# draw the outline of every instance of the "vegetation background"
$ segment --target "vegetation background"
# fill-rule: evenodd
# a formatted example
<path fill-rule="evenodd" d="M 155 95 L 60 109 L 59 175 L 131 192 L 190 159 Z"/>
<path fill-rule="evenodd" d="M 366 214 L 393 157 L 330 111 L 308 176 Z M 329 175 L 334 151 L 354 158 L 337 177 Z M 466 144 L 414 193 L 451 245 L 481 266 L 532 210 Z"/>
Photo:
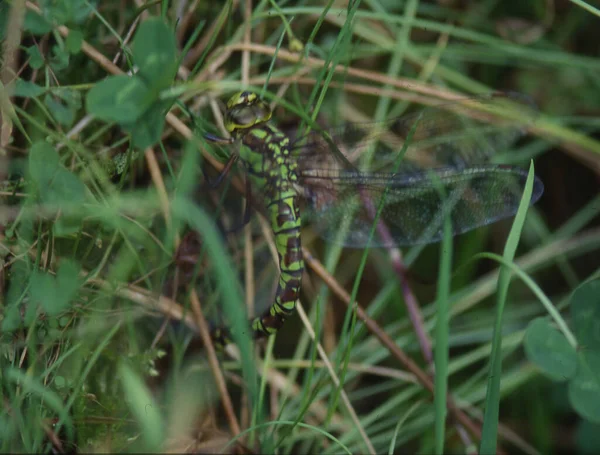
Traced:
<path fill-rule="evenodd" d="M 470 1 L 369 0 L 357 1 L 169 1 L 15 0 L 0 2 L 2 49 L 0 238 L 2 303 L 0 343 L 0 450 L 7 452 L 143 451 L 289 453 L 475 453 L 598 453 L 600 449 L 600 259 L 600 77 L 600 10 L 584 0 Z M 217 354 L 208 339 L 207 321 L 226 320 L 241 333 L 247 312 L 261 311 L 272 301 L 277 270 L 268 223 L 258 215 L 240 229 L 244 204 L 242 172 L 235 168 L 216 190 L 204 178 L 217 176 L 227 158 L 228 149 L 207 147 L 202 134 L 220 130 L 223 100 L 246 86 L 260 91 L 277 106 L 273 120 L 290 132 L 317 111 L 320 124 L 333 125 L 346 121 L 379 121 L 411 108 L 480 93 L 515 90 L 532 98 L 541 112 L 524 139 L 493 161 L 527 166 L 532 159 L 546 190 L 539 203 L 510 220 L 463 235 L 449 242 L 403 252 L 346 250 L 320 242 L 307 225 L 303 232 L 307 269 L 299 314 L 257 351 L 248 339 Z M 411 268 L 408 275 L 396 272 L 401 265 Z"/>

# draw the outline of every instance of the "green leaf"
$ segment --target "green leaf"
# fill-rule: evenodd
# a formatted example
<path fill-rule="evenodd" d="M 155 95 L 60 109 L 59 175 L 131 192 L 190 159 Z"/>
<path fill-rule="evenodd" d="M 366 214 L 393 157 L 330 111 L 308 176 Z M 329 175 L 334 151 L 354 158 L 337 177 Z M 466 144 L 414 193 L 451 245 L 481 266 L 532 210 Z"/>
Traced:
<path fill-rule="evenodd" d="M 574 331 L 580 345 L 587 350 L 600 350 L 600 280 L 594 280 L 582 284 L 576 289 L 571 298 L 571 313 Z"/>
<path fill-rule="evenodd" d="M 160 140 L 163 130 L 165 122 L 165 114 L 166 110 L 165 105 L 170 106 L 171 102 L 169 101 L 156 104 L 149 109 L 135 124 L 131 125 L 123 126 L 125 130 L 131 133 L 133 146 L 142 149 L 149 147 L 155 144 Z"/>
<path fill-rule="evenodd" d="M 85 20 L 93 11 L 95 2 L 87 0 L 62 0 L 58 1 L 54 0 L 42 0 L 41 5 L 47 15 L 53 19 L 58 24 L 69 24 L 73 23 L 78 24 Z"/>
<path fill-rule="evenodd" d="M 54 148 L 43 142 L 37 142 L 31 149 L 29 155 L 29 175 L 43 202 L 54 203 L 58 204 L 66 202 L 71 203 L 79 203 L 85 201 L 86 193 L 86 187 L 78 177 L 60 165 L 59 157 Z"/>
<path fill-rule="evenodd" d="M 81 270 L 81 269 L 78 263 L 69 259 L 62 259 L 59 266 L 56 278 L 56 282 L 62 298 L 66 299 L 68 302 L 76 296 L 79 289 L 81 287 L 82 281 L 79 275 Z"/>
<path fill-rule="evenodd" d="M 31 273 L 29 265 L 26 261 L 16 261 L 10 269 L 10 279 L 6 296 L 6 304 L 1 327 L 2 332 L 11 332 L 21 327 L 21 315 L 20 310 L 22 301 Z"/>
<path fill-rule="evenodd" d="M 501 367 L 502 363 L 502 319 L 504 307 L 506 303 L 511 275 L 510 269 L 504 265 L 500 270 L 498 281 L 497 306 L 494 327 L 490 365 L 490 371 L 488 377 L 488 385 L 486 393 L 484 417 L 479 453 L 496 453 L 497 445 L 497 435 L 499 423 L 500 383 L 502 375 Z M 531 200 L 534 178 L 534 168 L 532 160 L 530 166 L 526 183 L 520 203 L 511 230 L 507 239 L 503 254 L 503 259 L 509 262 L 513 261 L 525 220 L 526 214 Z"/>
<path fill-rule="evenodd" d="M 76 175 L 62 167 L 57 170 L 55 178 L 52 182 L 47 195 L 43 197 L 44 201 L 58 204 L 63 203 L 80 203 L 86 201 L 86 187 Z"/>
<path fill-rule="evenodd" d="M 600 423 L 600 353 L 589 351 L 583 351 L 579 357 L 577 376 L 570 381 L 568 390 L 569 400 L 578 414 L 587 419 L 596 423 Z"/>
<path fill-rule="evenodd" d="M 61 215 L 52 226 L 53 233 L 56 238 L 70 237 L 78 233 L 81 229 L 82 223 L 80 219 L 68 218 Z"/>
<path fill-rule="evenodd" d="M 50 67 L 55 71 L 59 72 L 69 67 L 70 55 L 67 50 L 57 45 L 53 45 L 51 51 L 51 56 L 49 60 Z"/>
<path fill-rule="evenodd" d="M 33 45 L 27 48 L 26 47 L 26 52 L 29 56 L 30 60 L 29 61 L 29 66 L 33 69 L 37 69 L 41 68 L 44 64 L 44 59 L 37 45 Z"/>
<path fill-rule="evenodd" d="M 32 82 L 26 81 L 19 78 L 16 82 L 14 95 L 18 97 L 31 98 L 39 96 L 45 92 L 45 88 L 38 85 Z"/>
<path fill-rule="evenodd" d="M 556 381 L 563 381 L 569 379 L 575 375 L 577 368 L 577 354 L 575 348 L 571 346 L 563 334 L 556 329 L 544 318 L 537 318 L 528 325 L 526 332 L 524 342 L 525 351 L 529 360 L 535 364 L 547 375 L 552 379 Z"/>
<path fill-rule="evenodd" d="M 31 10 L 27 10 L 24 21 L 24 29 L 28 31 L 34 35 L 43 35 L 50 32 L 53 28 L 52 24 L 45 18 L 39 14 Z"/>
<path fill-rule="evenodd" d="M 60 165 L 59 155 L 52 146 L 44 142 L 37 142 L 31 147 L 29 154 L 29 161 L 28 165 L 29 173 L 33 184 L 37 186 L 38 190 L 42 192 L 48 188 Z"/>
<path fill-rule="evenodd" d="M 78 109 L 82 106 L 81 95 L 80 91 L 76 90 L 66 87 L 56 87 L 52 89 L 52 93 L 73 108 Z"/>
<path fill-rule="evenodd" d="M 54 379 L 54 385 L 55 385 L 57 389 L 61 389 L 65 387 L 66 383 L 66 381 L 64 377 L 62 376 L 56 376 Z"/>
<path fill-rule="evenodd" d="M 45 272 L 39 271 L 34 272 L 31 279 L 30 302 L 34 307 L 40 306 L 51 316 L 57 315 L 67 309 L 70 303 L 76 295 L 81 285 L 81 281 L 79 277 L 80 268 L 74 261 L 62 259 L 56 277 Z"/>
<path fill-rule="evenodd" d="M 66 39 L 66 47 L 69 53 L 76 54 L 80 52 L 82 46 L 83 40 L 83 33 L 78 30 L 71 30 L 68 35 Z"/>
<path fill-rule="evenodd" d="M 33 273 L 31 278 L 30 297 L 29 307 L 32 309 L 39 307 L 43 308 L 51 315 L 57 314 L 60 310 L 56 311 L 52 311 L 57 307 L 54 302 L 57 297 L 57 290 L 54 283 L 54 278 L 47 273 L 38 270 Z M 26 322 L 30 323 L 33 322 L 29 320 Z M 26 319 L 30 319 L 31 316 Z"/>
<path fill-rule="evenodd" d="M 126 75 L 120 75 L 118 76 L 112 76 L 102 81 L 90 90 L 86 99 L 86 108 L 89 113 L 102 120 L 116 122 L 121 124 L 134 123 L 145 111 L 153 102 L 149 95 L 147 88 L 141 80 L 135 77 L 130 77 Z"/>
<path fill-rule="evenodd" d="M 62 125 L 67 127 L 71 126 L 75 119 L 75 111 L 55 98 L 52 94 L 47 94 L 44 99 L 44 104 L 47 106 L 49 111 L 58 123 Z"/>
<path fill-rule="evenodd" d="M 133 58 L 139 69 L 139 75 L 152 89 L 159 90 L 169 86 L 172 82 L 175 76 L 177 69 L 177 51 L 176 40 L 173 32 L 163 20 L 159 18 L 153 18 L 145 21 L 141 24 L 135 36 L 132 44 Z"/>
<path fill-rule="evenodd" d="M 583 419 L 578 424 L 575 434 L 575 440 L 577 449 L 577 453 L 594 455 L 600 453 L 600 425 L 592 423 Z"/>

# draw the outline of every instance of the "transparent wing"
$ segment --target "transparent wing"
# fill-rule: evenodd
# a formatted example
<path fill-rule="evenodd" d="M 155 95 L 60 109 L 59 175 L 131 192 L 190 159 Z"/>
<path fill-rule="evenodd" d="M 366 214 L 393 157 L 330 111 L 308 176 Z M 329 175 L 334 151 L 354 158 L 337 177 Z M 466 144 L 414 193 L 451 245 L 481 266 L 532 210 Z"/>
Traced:
<path fill-rule="evenodd" d="M 453 235 L 457 235 L 514 215 L 520 202 L 527 175 L 522 169 L 503 166 L 481 166 L 468 168 L 447 168 L 398 174 L 380 173 L 367 174 L 353 171 L 321 170 L 304 171 L 302 175 L 308 206 L 302 217 L 311 222 L 315 230 L 326 240 L 351 247 L 364 248 L 367 244 L 377 208 L 383 199 L 383 207 L 380 220 L 385 227 L 384 231 L 379 229 L 369 246 L 388 247 L 392 246 L 435 242 L 441 240 L 443 220 L 446 214 L 450 217 Z M 543 191 L 543 183 L 536 177 L 531 202 L 536 203 Z"/>
<path fill-rule="evenodd" d="M 529 98 L 519 93 L 497 93 L 462 99 L 425 108 L 388 121 L 376 123 L 354 123 L 324 132 L 313 132 L 296 140 L 293 149 L 293 153 L 301 167 L 309 168 L 378 171 L 388 169 L 402 147 L 408 133 L 416 122 L 416 129 L 400 169 L 409 170 L 450 166 L 455 167 L 465 167 L 486 162 L 491 156 L 508 148 L 526 131 L 527 126 L 534 122 L 538 115 L 537 107 Z M 362 158 L 369 155 L 368 164 Z"/>

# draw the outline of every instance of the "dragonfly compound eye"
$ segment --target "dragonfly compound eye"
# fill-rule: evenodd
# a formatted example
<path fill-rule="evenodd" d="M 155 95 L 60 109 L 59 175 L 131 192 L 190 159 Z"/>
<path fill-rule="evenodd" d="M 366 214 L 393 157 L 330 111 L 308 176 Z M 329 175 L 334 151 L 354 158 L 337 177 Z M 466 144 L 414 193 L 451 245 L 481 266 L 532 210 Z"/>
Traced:
<path fill-rule="evenodd" d="M 254 103 L 246 105 L 237 105 L 230 108 L 227 113 L 225 125 L 228 131 L 232 132 L 237 129 L 246 129 L 267 121 L 271 118 L 272 113 L 268 106 L 261 100 L 257 99 Z"/>

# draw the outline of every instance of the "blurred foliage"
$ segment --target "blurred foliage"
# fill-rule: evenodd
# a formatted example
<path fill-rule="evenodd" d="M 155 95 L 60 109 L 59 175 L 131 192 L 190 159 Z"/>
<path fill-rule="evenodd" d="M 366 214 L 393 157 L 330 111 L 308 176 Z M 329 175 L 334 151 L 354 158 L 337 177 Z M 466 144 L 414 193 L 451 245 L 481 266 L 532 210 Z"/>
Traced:
<path fill-rule="evenodd" d="M 499 405 L 498 447 L 509 453 L 597 453 L 600 449 L 600 361 L 598 354 L 600 243 L 600 10 L 582 0 L 502 2 L 362 0 L 353 2 L 256 0 L 215 2 L 169 1 L 98 2 L 87 0 L 0 1 L 1 72 L 0 181 L 1 308 L 0 333 L 0 450 L 7 452 L 140 451 L 298 453 L 435 452 L 464 452 L 480 445 L 481 418 Z M 262 312 L 272 301 L 277 269 L 259 215 L 244 228 L 243 168 L 235 166 L 217 189 L 207 183 L 220 172 L 228 151 L 208 149 L 202 134 L 220 130 L 223 99 L 244 86 L 259 90 L 275 109 L 274 121 L 293 136 L 311 121 L 324 128 L 347 122 L 379 121 L 462 96 L 501 91 L 521 93 L 533 99 L 541 115 L 516 145 L 492 157 L 492 163 L 527 165 L 532 158 L 546 189 L 541 201 L 529 210 L 519 237 L 508 242 L 517 253 L 506 295 L 499 291 L 497 257 L 480 252 L 504 253 L 511 219 L 455 238 L 451 271 L 437 273 L 448 254 L 437 245 L 403 250 L 410 270 L 402 281 L 387 250 L 369 250 L 361 279 L 356 279 L 363 252 L 326 245 L 306 226 L 302 242 L 329 273 L 309 269 L 300 299 L 324 348 L 320 352 L 297 316 L 262 350 L 254 353 L 247 337 L 233 357 L 218 355 L 226 383 L 202 345 L 202 313 L 210 322 L 227 321 L 244 337 L 245 299 Z M 448 378 L 448 393 L 461 410 L 437 406 L 419 374 L 434 371 L 423 338 L 450 354 L 447 366 L 436 374 Z M 380 327 L 353 325 L 338 286 L 349 294 L 354 286 L 358 303 Z M 440 302 L 449 308 L 449 340 L 434 338 Z M 497 396 L 491 393 L 490 363 L 503 361 Z M 378 330 L 389 336 L 411 363 L 380 341 Z M 422 321 L 411 319 L 406 304 L 420 307 Z M 433 423 L 447 417 L 444 436 Z M 448 285 L 445 298 L 435 283 Z"/>

